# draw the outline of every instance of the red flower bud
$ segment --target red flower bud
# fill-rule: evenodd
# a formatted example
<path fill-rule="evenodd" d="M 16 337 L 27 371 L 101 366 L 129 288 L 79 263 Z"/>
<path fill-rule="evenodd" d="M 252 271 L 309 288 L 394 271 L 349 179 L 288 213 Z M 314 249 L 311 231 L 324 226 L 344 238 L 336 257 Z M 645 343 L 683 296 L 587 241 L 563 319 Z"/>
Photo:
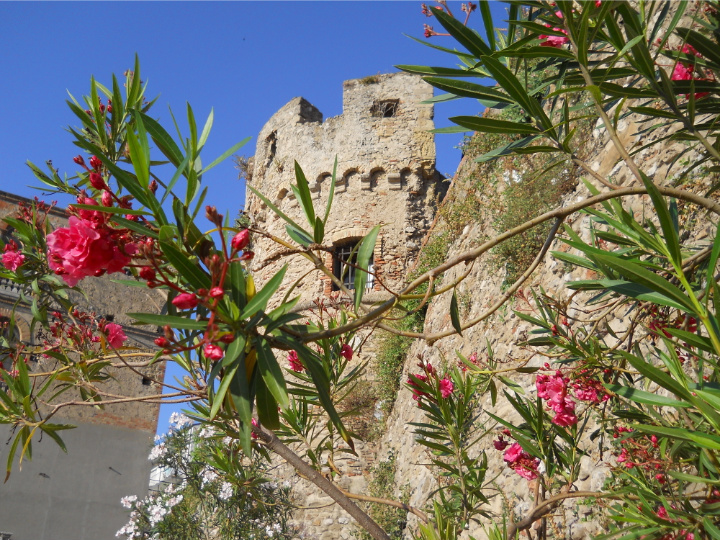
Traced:
<path fill-rule="evenodd" d="M 353 350 L 351 346 L 347 344 L 343 344 L 341 348 L 340 355 L 348 361 L 352 359 L 353 355 Z"/>
<path fill-rule="evenodd" d="M 92 172 L 89 176 L 89 181 L 93 188 L 100 190 L 106 190 L 107 186 L 105 182 L 100 174 L 96 172 Z"/>
<path fill-rule="evenodd" d="M 239 256 L 239 260 L 243 261 L 244 260 L 252 260 L 254 257 L 254 252 L 250 251 L 245 251 L 243 255 L 240 258 Z"/>
<path fill-rule="evenodd" d="M 205 357 L 211 360 L 218 360 L 222 359 L 224 355 L 224 351 L 218 346 L 214 344 L 209 343 L 204 346 L 203 352 Z"/>
<path fill-rule="evenodd" d="M 148 187 L 149 190 L 154 194 L 155 194 L 158 188 L 158 184 L 157 184 L 156 180 L 153 179 L 150 183 Z"/>
<path fill-rule="evenodd" d="M 225 295 L 224 294 L 224 290 L 220 287 L 214 287 L 209 291 L 209 296 L 213 298 L 220 298 Z"/>
<path fill-rule="evenodd" d="M 169 346 L 169 342 L 166 338 L 162 337 L 159 337 L 154 340 L 154 343 L 159 347 L 165 348 L 165 347 Z"/>
<path fill-rule="evenodd" d="M 235 339 L 235 335 L 231 333 L 228 333 L 223 335 L 220 339 L 220 341 L 227 344 L 232 343 Z"/>
<path fill-rule="evenodd" d="M 99 171 L 102 166 L 102 161 L 96 156 L 92 156 L 90 159 L 90 163 L 91 167 L 97 171 Z"/>
<path fill-rule="evenodd" d="M 112 195 L 108 190 L 104 190 L 101 197 L 101 202 L 103 206 L 108 207 L 112 206 L 113 198 L 112 199 Z"/>
<path fill-rule="evenodd" d="M 151 267 L 146 266 L 141 268 L 139 272 L 139 276 L 143 279 L 147 281 L 156 281 L 156 274 L 155 270 Z"/>
<path fill-rule="evenodd" d="M 193 309 L 198 305 L 199 301 L 198 297 L 192 293 L 182 293 L 176 297 L 172 300 L 172 304 L 179 309 L 184 310 Z"/>
<path fill-rule="evenodd" d="M 231 242 L 231 246 L 234 251 L 240 251 L 244 249 L 249 243 L 250 238 L 248 229 L 244 229 L 238 233 L 234 236 Z"/>
<path fill-rule="evenodd" d="M 75 163 L 79 165 L 84 167 L 86 166 L 83 157 L 80 155 L 77 156 L 73 158 L 73 160 Z"/>

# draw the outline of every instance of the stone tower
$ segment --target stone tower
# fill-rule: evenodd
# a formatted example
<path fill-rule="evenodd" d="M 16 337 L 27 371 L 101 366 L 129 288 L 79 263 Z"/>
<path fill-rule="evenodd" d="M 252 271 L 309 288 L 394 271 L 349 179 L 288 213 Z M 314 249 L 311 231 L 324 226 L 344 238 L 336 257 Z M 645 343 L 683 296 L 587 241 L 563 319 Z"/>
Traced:
<path fill-rule="evenodd" d="M 310 185 L 316 211 L 322 215 L 327 201 L 334 161 L 337 155 L 336 189 L 331 214 L 326 227 L 324 245 L 334 247 L 334 253 L 326 253 L 326 265 L 348 282 L 353 283 L 342 263 L 354 246 L 376 224 L 382 224 L 371 265 L 376 277 L 368 279 L 368 292 L 385 290 L 380 283 L 393 290 L 403 282 L 407 271 L 415 260 L 423 238 L 433 220 L 438 202 L 443 190 L 442 179 L 435 169 L 435 150 L 433 134 L 433 105 L 420 103 L 434 96 L 432 87 L 413 74 L 395 73 L 345 81 L 343 87 L 343 114 L 324 120 L 322 113 L 302 97 L 294 98 L 270 118 L 260 133 L 248 182 L 299 224 L 307 226 L 302 210 L 289 186 L 295 182 L 294 160 L 300 164 Z M 289 259 L 279 256 L 284 248 L 257 236 L 253 246 L 256 255 L 254 269 L 259 284 L 266 282 Z M 287 240 L 284 221 L 276 216 L 263 202 L 248 191 L 246 208 L 259 227 Z M 318 272 L 306 279 L 300 291 L 305 301 L 330 294 L 333 289 L 332 280 Z M 313 267 L 306 260 L 296 257 L 291 260 L 283 287 L 288 287 Z"/>

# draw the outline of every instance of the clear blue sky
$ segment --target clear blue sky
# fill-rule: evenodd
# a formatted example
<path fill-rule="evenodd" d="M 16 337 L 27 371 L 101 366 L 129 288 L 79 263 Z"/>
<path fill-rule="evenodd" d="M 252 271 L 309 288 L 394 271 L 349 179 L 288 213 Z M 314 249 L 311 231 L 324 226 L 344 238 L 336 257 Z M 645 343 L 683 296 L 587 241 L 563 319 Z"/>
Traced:
<path fill-rule="evenodd" d="M 0 68 L 4 78 L 0 88 L 0 154 L 3 166 L 0 189 L 31 197 L 41 194 L 26 186 L 39 184 L 25 165 L 27 159 L 41 166 L 47 160 L 71 176 L 76 170 L 71 158 L 79 153 L 64 127 L 79 124 L 65 104 L 68 91 L 78 99 L 89 91 L 90 76 L 109 86 L 113 72 L 119 75 L 132 66 L 135 53 L 139 55 L 150 98 L 160 95 L 152 113 L 168 125 L 168 105 L 179 119 L 184 117 L 185 103 L 190 101 L 200 124 L 214 107 L 214 128 L 203 154 L 206 164 L 246 136 L 254 137 L 239 153 L 253 155 L 256 135 L 272 114 L 295 96 L 303 96 L 321 110 L 326 118 L 342 113 L 342 81 L 395 70 L 395 64 L 412 64 L 454 66 L 456 58 L 418 44 L 402 34 L 422 37 L 424 23 L 434 24 L 420 13 L 420 1 L 376 1 L 360 2 L 0 2 Z M 209 190 L 207 202 L 234 216 L 244 203 L 244 186 L 239 181 L 230 159 L 204 176 Z M 460 135 L 436 135 L 439 171 L 451 176 L 458 164 Z M 483 108 L 476 102 L 465 99 L 435 106 L 436 127 L 450 125 L 446 118 L 459 114 L 478 114 Z M 502 21 L 506 5 L 493 3 L 494 21 Z M 449 38 L 433 37 L 433 43 L 451 47 Z M 167 428 L 168 409 L 161 416 L 160 432 Z M 479 15 L 475 13 L 469 26 L 482 28 Z M 460 16 L 460 2 L 450 2 L 451 8 Z M 62 207 L 72 201 L 60 199 Z"/>

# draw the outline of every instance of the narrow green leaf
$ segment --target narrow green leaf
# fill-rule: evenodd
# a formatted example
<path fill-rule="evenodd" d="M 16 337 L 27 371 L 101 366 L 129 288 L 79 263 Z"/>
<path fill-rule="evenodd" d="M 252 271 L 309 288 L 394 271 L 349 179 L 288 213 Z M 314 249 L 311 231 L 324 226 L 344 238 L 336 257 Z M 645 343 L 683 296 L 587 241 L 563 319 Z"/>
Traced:
<path fill-rule="evenodd" d="M 209 417 L 210 421 L 214 419 L 221 407 L 230 385 L 241 365 L 243 365 L 244 355 L 245 341 L 244 337 L 236 340 L 228 346 L 222 364 L 226 367 L 226 371 L 224 375 L 221 379 L 216 391 L 212 393 L 211 406 Z M 211 376 L 212 386 L 214 386 L 214 377 Z"/>
<path fill-rule="evenodd" d="M 704 448 L 715 450 L 720 450 L 720 436 L 685 429 L 660 426 L 655 426 L 635 424 L 631 427 L 643 432 L 676 439 L 691 441 Z"/>
<path fill-rule="evenodd" d="M 315 226 L 315 214 L 312 199 L 307 180 L 299 163 L 295 160 L 294 164 L 294 168 L 297 185 L 292 187 L 297 199 L 301 206 L 308 222 L 311 228 Z"/>
<path fill-rule="evenodd" d="M 286 227 L 286 231 L 290 237 L 292 239 L 296 242 L 305 247 L 307 247 L 313 243 L 314 241 L 313 237 L 309 236 L 304 230 L 296 228 L 288 224 Z"/>
<path fill-rule="evenodd" d="M 662 407 L 667 406 L 680 408 L 689 407 L 690 403 L 662 396 L 635 388 L 616 384 L 603 384 L 607 389 L 629 400 L 644 404 Z"/>
<path fill-rule="evenodd" d="M 338 159 L 337 154 L 335 157 L 331 179 L 331 181 L 325 213 L 323 221 L 324 225 L 326 225 L 330 214 L 331 209 L 335 191 L 336 183 L 336 179 Z"/>
<path fill-rule="evenodd" d="M 260 310 L 264 310 L 269 300 L 279 287 L 287 270 L 288 266 L 286 263 L 267 283 L 247 304 L 242 312 L 240 319 L 246 319 L 252 316 Z"/>
<path fill-rule="evenodd" d="M 237 143 L 231 147 L 222 154 L 216 159 L 212 162 L 199 173 L 199 176 L 205 175 L 204 174 L 213 168 L 235 153 L 247 143 L 252 137 L 246 137 L 246 138 Z"/>
<path fill-rule="evenodd" d="M 139 115 L 142 119 L 145 126 L 151 137 L 158 148 L 170 161 L 174 166 L 178 167 L 183 161 L 183 154 L 173 139 L 161 125 L 161 124 L 146 114 L 141 112 Z"/>
<path fill-rule="evenodd" d="M 185 254 L 171 242 L 162 240 L 158 243 L 160 248 L 170 262 L 184 279 L 196 289 L 204 288 L 209 290 L 212 285 L 210 277 L 207 273 L 196 264 L 190 260 L 186 254 Z M 161 233 L 166 228 L 162 227 Z"/>
<path fill-rule="evenodd" d="M 450 314 L 452 326 L 459 335 L 462 336 L 462 327 L 459 315 L 458 303 L 455 289 L 453 289 L 453 293 L 451 298 L 450 307 Z"/>
<path fill-rule="evenodd" d="M 129 209 L 114 207 L 108 207 L 97 205 L 93 205 L 74 203 L 71 206 L 78 209 L 83 209 L 97 211 L 111 214 L 132 215 L 144 216 L 153 213 L 149 210 Z"/>
<path fill-rule="evenodd" d="M 612 268 L 629 280 L 649 288 L 678 303 L 685 312 L 694 313 L 694 308 L 688 297 L 677 287 L 666 280 L 655 274 L 634 263 L 615 256 L 597 254 L 594 258 L 603 264 Z"/>
<path fill-rule="evenodd" d="M 203 148 L 208 138 L 213 124 L 214 118 L 214 110 L 212 107 L 204 126 L 198 142 L 198 150 Z"/>
<path fill-rule="evenodd" d="M 203 330 L 207 328 L 207 321 L 200 321 L 177 316 L 165 315 L 160 315 L 145 313 L 128 313 L 127 315 L 134 319 L 141 324 L 147 324 L 157 326 L 163 326 L 168 325 L 172 328 L 195 330 Z"/>
<path fill-rule="evenodd" d="M 270 346 L 263 338 L 255 337 L 255 348 L 257 352 L 258 365 L 263 381 L 272 395 L 283 411 L 287 410 L 290 405 L 286 384 L 282 370 L 276 359 Z"/>
<path fill-rule="evenodd" d="M 667 374 L 656 367 L 640 358 L 625 351 L 617 350 L 616 352 L 622 356 L 638 371 L 644 376 L 684 400 L 693 402 L 690 392 L 686 389 L 677 381 Z"/>
<path fill-rule="evenodd" d="M 367 271 L 369 266 L 369 262 L 373 254 L 378 233 L 380 229 L 380 225 L 376 225 L 362 240 L 359 246 L 356 259 L 358 268 L 355 273 L 354 285 L 355 289 L 354 296 L 354 303 L 355 311 L 357 312 L 364 294 L 368 276 Z"/>
<path fill-rule="evenodd" d="M 303 363 L 307 368 L 317 391 L 320 402 L 323 408 L 327 413 L 332 423 L 338 431 L 338 433 L 354 452 L 354 444 L 349 434 L 343 424 L 341 418 L 337 412 L 329 393 L 329 381 L 326 373 L 322 365 L 305 345 L 295 348 L 298 354 Z"/>
<path fill-rule="evenodd" d="M 511 104 L 515 102 L 510 97 L 494 88 L 465 81 L 459 81 L 452 79 L 433 77 L 424 77 L 424 80 L 434 87 L 457 96 L 489 100 L 502 103 Z"/>
<path fill-rule="evenodd" d="M 643 173 L 641 173 L 643 182 L 653 203 L 654 208 L 660 222 L 668 252 L 671 258 L 671 262 L 676 269 L 680 269 L 682 265 L 682 257 L 679 243 L 678 232 L 673 225 L 673 220 L 664 199 L 653 182 Z"/>
<path fill-rule="evenodd" d="M 406 72 L 422 75 L 430 76 L 453 77 L 488 77 L 487 73 L 481 70 L 465 69 L 461 69 L 442 67 L 423 66 L 413 65 L 395 65 L 396 68 Z"/>
<path fill-rule="evenodd" d="M 281 427 L 278 409 L 278 404 L 274 396 L 267 387 L 263 378 L 258 376 L 256 384 L 256 394 L 255 398 L 258 417 L 261 425 L 271 430 L 276 430 Z"/>
<path fill-rule="evenodd" d="M 248 185 L 247 188 L 265 203 L 274 213 L 296 229 L 304 234 L 307 238 L 313 238 L 310 234 L 305 231 L 294 221 L 285 214 L 276 206 L 260 192 L 251 186 Z"/>
<path fill-rule="evenodd" d="M 542 132 L 530 124 L 529 124 L 471 116 L 456 116 L 449 119 L 451 121 L 468 129 L 484 133 L 494 133 L 532 135 L 538 135 Z"/>
<path fill-rule="evenodd" d="M 157 239 L 158 235 L 154 230 L 149 229 L 142 224 L 137 222 L 131 221 L 124 218 L 116 215 L 111 218 L 111 222 L 112 221 L 120 225 L 124 228 L 131 230 L 145 236 Z"/>
<path fill-rule="evenodd" d="M 435 16 L 444 28 L 464 47 L 474 56 L 479 57 L 492 54 L 494 52 L 475 31 L 463 25 L 461 22 L 445 13 L 443 10 L 430 8 L 431 13 Z"/>

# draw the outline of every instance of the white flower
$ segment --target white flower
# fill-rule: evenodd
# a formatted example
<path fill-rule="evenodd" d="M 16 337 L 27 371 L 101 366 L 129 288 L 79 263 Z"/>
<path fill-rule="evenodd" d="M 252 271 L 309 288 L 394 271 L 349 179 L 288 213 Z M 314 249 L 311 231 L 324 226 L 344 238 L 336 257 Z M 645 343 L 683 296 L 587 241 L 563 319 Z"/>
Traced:
<path fill-rule="evenodd" d="M 209 438 L 214 436 L 215 434 L 215 429 L 211 426 L 205 426 L 199 431 L 198 436 L 200 438 Z"/>
<path fill-rule="evenodd" d="M 169 509 L 180 503 L 183 499 L 183 495 L 178 495 L 176 496 L 171 498 L 166 501 L 167 507 Z"/>
<path fill-rule="evenodd" d="M 183 414 L 175 412 L 170 415 L 169 423 L 174 429 L 179 430 L 186 426 L 189 426 L 193 424 L 193 422 L 190 418 Z"/>
<path fill-rule="evenodd" d="M 137 496 L 135 495 L 130 495 L 132 496 L 128 496 L 121 498 L 121 502 L 122 506 L 128 509 L 130 509 L 135 501 L 137 501 Z"/>
<path fill-rule="evenodd" d="M 206 484 L 213 482 L 214 480 L 218 478 L 218 474 L 214 469 L 210 468 L 205 468 L 201 473 L 202 480 L 201 484 L 201 488 L 204 488 Z"/>
<path fill-rule="evenodd" d="M 163 442 L 154 446 L 151 451 L 149 455 L 148 459 L 153 461 L 158 459 L 164 456 L 167 452 L 167 448 L 164 442 Z"/>
<path fill-rule="evenodd" d="M 232 484 L 228 482 L 223 482 L 219 491 L 218 496 L 221 500 L 228 500 L 232 495 Z"/>
<path fill-rule="evenodd" d="M 160 504 L 154 504 L 148 508 L 148 519 L 150 523 L 153 527 L 162 521 L 167 514 L 168 514 L 169 510 Z"/>

